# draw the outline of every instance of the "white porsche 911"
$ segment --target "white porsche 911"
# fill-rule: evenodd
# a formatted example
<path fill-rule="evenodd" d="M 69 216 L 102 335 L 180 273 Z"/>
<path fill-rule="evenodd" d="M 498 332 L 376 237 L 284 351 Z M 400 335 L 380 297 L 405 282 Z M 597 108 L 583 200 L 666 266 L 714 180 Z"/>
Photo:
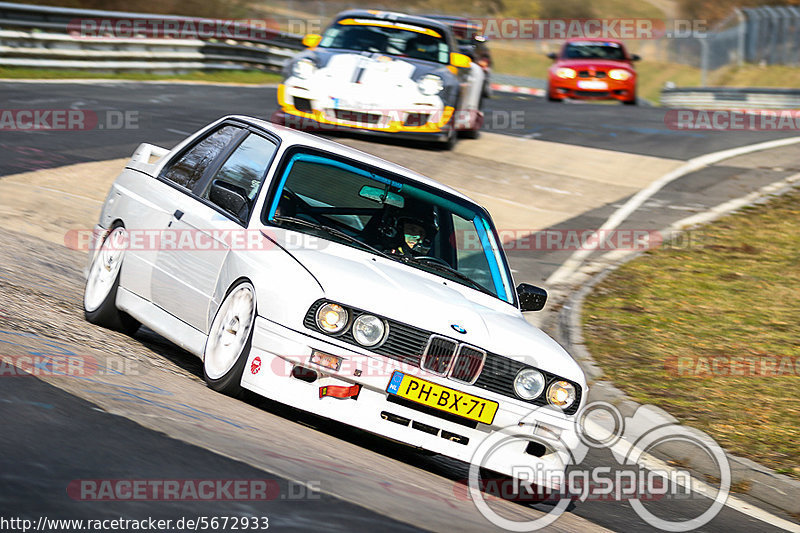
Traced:
<path fill-rule="evenodd" d="M 205 380 L 212 389 L 235 396 L 244 388 L 271 399 L 423 449 L 469 462 L 485 437 L 511 426 L 524 435 L 486 460 L 485 468 L 511 475 L 520 464 L 558 468 L 560 445 L 575 438 L 574 419 L 586 396 L 586 380 L 578 365 L 559 345 L 524 319 L 521 312 L 542 309 L 547 293 L 524 283 L 516 288 L 488 211 L 458 192 L 404 168 L 342 145 L 249 117 L 229 116 L 213 123 L 169 150 L 142 143 L 112 186 L 101 212 L 89 265 L 84 300 L 85 315 L 89 322 L 133 333 L 141 323 L 203 359 Z"/>
<path fill-rule="evenodd" d="M 272 120 L 280 124 L 307 130 L 354 130 L 374 134 L 433 140 L 451 149 L 459 132 L 465 136 L 476 137 L 483 122 L 482 100 L 485 75 L 483 69 L 459 51 L 458 43 L 449 26 L 440 21 L 398 13 L 366 10 L 351 10 L 339 14 L 322 35 L 308 34 L 303 41 L 308 48 L 287 63 L 277 97 L 280 108 Z"/>

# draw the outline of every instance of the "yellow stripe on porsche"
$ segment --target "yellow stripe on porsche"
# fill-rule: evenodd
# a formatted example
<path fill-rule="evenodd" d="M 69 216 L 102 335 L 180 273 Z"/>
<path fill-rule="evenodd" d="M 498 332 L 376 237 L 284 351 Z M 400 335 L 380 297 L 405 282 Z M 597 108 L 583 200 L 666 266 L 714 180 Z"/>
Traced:
<path fill-rule="evenodd" d="M 443 37 L 439 33 L 432 29 L 400 23 L 394 23 L 384 22 L 372 19 L 359 19 L 347 18 L 339 21 L 338 24 L 352 26 L 350 25 L 368 26 L 372 26 L 391 29 L 406 30 L 439 38 Z"/>

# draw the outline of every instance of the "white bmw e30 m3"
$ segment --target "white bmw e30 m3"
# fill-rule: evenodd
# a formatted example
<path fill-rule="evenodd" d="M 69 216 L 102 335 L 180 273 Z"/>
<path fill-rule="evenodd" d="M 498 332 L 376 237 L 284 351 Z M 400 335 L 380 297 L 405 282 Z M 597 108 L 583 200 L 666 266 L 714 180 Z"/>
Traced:
<path fill-rule="evenodd" d="M 553 340 L 525 320 L 521 312 L 542 309 L 547 293 L 524 283 L 516 288 L 488 211 L 458 192 L 403 167 L 323 139 L 246 116 L 225 116 L 168 150 L 142 143 L 113 184 L 102 209 L 89 262 L 84 301 L 85 317 L 92 323 L 133 333 L 141 323 L 204 360 L 204 377 L 211 388 L 233 396 L 244 390 L 422 449 L 470 462 L 484 438 L 512 426 L 520 436 L 483 460 L 482 467 L 512 476 L 520 466 L 563 470 L 563 446 L 575 443 L 575 415 L 586 401 L 586 379 L 576 362 Z"/>

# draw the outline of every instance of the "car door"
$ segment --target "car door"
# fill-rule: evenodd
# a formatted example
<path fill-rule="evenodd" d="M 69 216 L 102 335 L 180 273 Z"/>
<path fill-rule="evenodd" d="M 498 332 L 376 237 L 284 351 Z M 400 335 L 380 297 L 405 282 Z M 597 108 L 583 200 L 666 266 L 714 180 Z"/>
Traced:
<path fill-rule="evenodd" d="M 220 153 L 193 187 L 192 193 L 179 202 L 167 227 L 162 234 L 162 245 L 157 256 L 151 285 L 154 303 L 166 311 L 200 331 L 207 332 L 210 306 L 214 297 L 218 279 L 232 246 L 247 246 L 246 229 L 257 196 L 277 147 L 276 141 L 256 132 L 245 131 L 229 141 L 228 149 Z M 243 202 L 232 208 L 231 197 L 241 198 Z"/>
<path fill-rule="evenodd" d="M 172 220 L 174 212 L 190 198 L 192 190 L 218 156 L 226 149 L 231 141 L 244 133 L 244 128 L 226 125 L 208 132 L 174 157 L 163 168 L 155 179 L 133 180 L 126 184 L 127 197 L 132 198 L 127 206 L 126 227 L 129 233 L 130 244 L 121 274 L 120 285 L 149 301 L 153 301 L 152 286 L 152 277 L 161 244 L 160 239 L 162 232 Z"/>

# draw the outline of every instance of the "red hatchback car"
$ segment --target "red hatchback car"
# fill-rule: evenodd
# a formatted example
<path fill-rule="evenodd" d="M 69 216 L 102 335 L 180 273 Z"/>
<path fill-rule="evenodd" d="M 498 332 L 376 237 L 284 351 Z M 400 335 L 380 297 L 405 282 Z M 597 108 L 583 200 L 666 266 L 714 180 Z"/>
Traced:
<path fill-rule="evenodd" d="M 547 55 L 554 61 L 548 72 L 548 83 L 547 96 L 550 101 L 560 101 L 565 98 L 584 99 L 615 99 L 629 105 L 636 105 L 636 73 L 632 63 L 640 59 L 638 55 L 629 55 L 621 42 L 607 39 L 584 39 L 569 39 L 563 46 L 559 54 L 551 53 Z"/>

